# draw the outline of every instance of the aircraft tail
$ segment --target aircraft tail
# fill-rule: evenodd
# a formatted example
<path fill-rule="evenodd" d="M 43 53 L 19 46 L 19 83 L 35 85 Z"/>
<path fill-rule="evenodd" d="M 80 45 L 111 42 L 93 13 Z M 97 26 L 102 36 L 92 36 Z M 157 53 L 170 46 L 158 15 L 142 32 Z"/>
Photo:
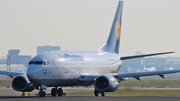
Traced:
<path fill-rule="evenodd" d="M 121 21 L 122 13 L 123 5 L 123 1 L 119 1 L 118 6 L 116 10 L 116 11 L 113 22 L 111 28 L 107 41 L 100 49 L 99 47 L 99 51 L 102 51 L 115 53 L 119 53 L 120 40 L 121 34 L 121 27 L 122 19 Z"/>

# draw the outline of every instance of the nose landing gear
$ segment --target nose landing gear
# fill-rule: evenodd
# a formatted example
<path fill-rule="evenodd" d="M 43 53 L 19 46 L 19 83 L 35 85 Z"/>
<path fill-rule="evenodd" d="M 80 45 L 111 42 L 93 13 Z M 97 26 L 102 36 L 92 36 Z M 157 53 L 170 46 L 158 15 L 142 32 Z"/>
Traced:
<path fill-rule="evenodd" d="M 42 90 L 41 89 L 38 93 L 38 96 L 41 97 L 45 97 L 46 96 L 46 92 Z"/>
<path fill-rule="evenodd" d="M 46 86 L 42 85 L 40 87 L 40 91 L 38 92 L 38 96 L 41 97 L 45 97 L 46 96 L 46 92 L 43 90 L 46 90 Z"/>

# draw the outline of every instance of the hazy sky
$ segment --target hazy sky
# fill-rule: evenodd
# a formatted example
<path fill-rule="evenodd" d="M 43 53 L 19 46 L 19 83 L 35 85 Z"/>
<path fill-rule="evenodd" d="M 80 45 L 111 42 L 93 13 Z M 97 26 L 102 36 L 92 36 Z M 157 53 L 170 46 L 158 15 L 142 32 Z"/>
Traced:
<path fill-rule="evenodd" d="M 35 56 L 36 52 L 36 46 L 41 45 L 53 45 L 61 46 L 61 50 L 96 50 L 105 43 L 109 33 L 111 25 L 118 2 L 118 0 L 0 0 L 0 56 L 6 56 L 7 50 L 12 49 L 20 49 L 22 55 L 27 54 Z M 123 10 L 121 43 L 120 50 L 121 54 L 126 55 L 133 55 L 135 51 L 139 50 L 145 53 L 149 53 L 167 51 L 176 51 L 176 53 L 170 55 L 173 56 L 180 57 L 180 0 L 124 0 L 124 6 Z"/>

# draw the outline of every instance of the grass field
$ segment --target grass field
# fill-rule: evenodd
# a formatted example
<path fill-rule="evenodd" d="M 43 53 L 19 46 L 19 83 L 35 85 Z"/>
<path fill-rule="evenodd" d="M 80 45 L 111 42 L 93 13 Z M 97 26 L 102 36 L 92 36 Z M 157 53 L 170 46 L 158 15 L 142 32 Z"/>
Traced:
<path fill-rule="evenodd" d="M 10 87 L 11 85 L 11 80 L 0 80 L 0 87 Z"/>
<path fill-rule="evenodd" d="M 159 87 L 157 88 L 162 87 L 162 88 L 164 87 L 179 88 L 180 88 L 180 80 L 168 80 L 164 79 L 156 80 L 150 80 L 142 79 L 142 81 L 139 81 L 135 79 L 131 78 L 131 79 L 126 80 L 128 81 L 122 81 L 119 86 L 128 87 Z M 0 80 L 0 87 L 3 86 L 11 86 L 11 80 Z"/>

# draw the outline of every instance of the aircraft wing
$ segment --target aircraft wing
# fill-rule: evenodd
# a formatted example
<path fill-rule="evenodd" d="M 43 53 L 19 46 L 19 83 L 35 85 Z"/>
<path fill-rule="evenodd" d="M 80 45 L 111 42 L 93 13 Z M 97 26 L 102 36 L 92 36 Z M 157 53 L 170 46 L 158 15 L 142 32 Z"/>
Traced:
<path fill-rule="evenodd" d="M 121 60 L 125 60 L 129 59 L 138 58 L 150 56 L 160 55 L 165 54 L 175 53 L 173 52 L 160 52 L 162 53 L 157 53 L 149 54 L 137 55 L 129 56 L 125 56 L 121 57 Z"/>
<path fill-rule="evenodd" d="M 20 75 L 24 74 L 21 72 L 9 71 L 0 71 L 0 74 L 5 75 L 7 75 L 11 77 Z"/>
<path fill-rule="evenodd" d="M 180 72 L 180 70 L 166 70 L 162 71 L 158 71 L 144 72 L 131 73 L 121 74 L 117 74 L 117 77 L 121 79 L 129 77 L 134 77 L 136 79 L 140 80 L 140 77 L 147 76 L 159 75 L 160 77 L 164 78 L 164 74 L 167 74 L 176 73 Z"/>
<path fill-rule="evenodd" d="M 140 77 L 149 76 L 158 75 L 163 78 L 164 78 L 164 74 L 167 74 L 176 73 L 180 72 L 180 70 L 166 70 L 162 71 L 158 71 L 144 72 L 131 73 L 119 74 L 118 73 L 112 74 L 104 74 L 107 75 L 111 75 L 115 77 L 116 78 L 120 78 L 118 79 L 123 80 L 125 78 L 133 77 L 134 78 L 138 80 L 140 80 Z M 84 75 L 82 74 L 78 79 L 79 81 L 86 82 L 92 82 L 93 83 L 95 79 L 96 78 L 102 74 L 98 75 L 97 74 L 93 75 L 91 74 L 87 75 Z"/>

